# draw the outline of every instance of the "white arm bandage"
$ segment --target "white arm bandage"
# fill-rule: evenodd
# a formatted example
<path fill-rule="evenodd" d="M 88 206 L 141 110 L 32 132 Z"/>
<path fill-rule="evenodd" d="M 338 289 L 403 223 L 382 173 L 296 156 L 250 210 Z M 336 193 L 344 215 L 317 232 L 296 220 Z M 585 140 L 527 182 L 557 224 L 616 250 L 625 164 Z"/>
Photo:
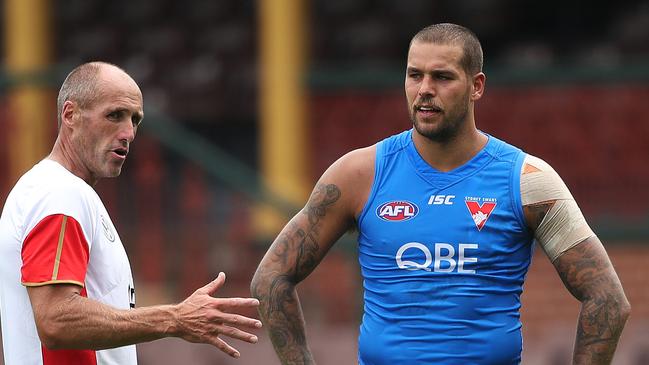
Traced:
<path fill-rule="evenodd" d="M 537 205 L 549 202 L 555 201 L 537 228 L 534 234 L 537 241 L 544 250 L 551 261 L 556 260 L 561 254 L 590 237 L 594 235 L 566 185 L 552 167 L 542 160 L 528 154 L 524 161 L 521 176 L 521 197 L 523 206 Z"/>

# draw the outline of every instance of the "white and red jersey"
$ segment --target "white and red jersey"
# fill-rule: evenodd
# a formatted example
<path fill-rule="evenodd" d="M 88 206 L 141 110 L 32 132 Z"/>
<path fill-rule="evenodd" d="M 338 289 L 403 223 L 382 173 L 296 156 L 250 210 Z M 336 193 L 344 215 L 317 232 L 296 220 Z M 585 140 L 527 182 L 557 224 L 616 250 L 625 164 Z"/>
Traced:
<path fill-rule="evenodd" d="M 25 287 L 63 283 L 71 283 L 83 287 L 82 295 L 119 309 L 130 309 L 136 304 L 131 269 L 125 250 L 102 202 L 92 187 L 56 162 L 45 159 L 22 176 L 7 198 L 0 220 L 0 295 L 2 334 L 5 365 L 110 364 L 128 365 L 137 363 L 135 345 L 103 350 L 49 350 L 41 344 L 36 328 L 30 301 Z"/>

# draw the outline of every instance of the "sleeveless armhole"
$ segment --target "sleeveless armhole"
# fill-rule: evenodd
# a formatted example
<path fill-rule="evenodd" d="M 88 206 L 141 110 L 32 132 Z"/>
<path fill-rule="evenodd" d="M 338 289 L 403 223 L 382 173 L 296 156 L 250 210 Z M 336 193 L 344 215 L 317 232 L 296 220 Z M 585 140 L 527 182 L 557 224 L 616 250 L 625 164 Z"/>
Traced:
<path fill-rule="evenodd" d="M 525 219 L 522 203 L 521 194 L 521 174 L 522 168 L 526 153 L 519 151 L 515 160 L 514 165 L 512 169 L 512 175 L 510 180 L 512 185 L 510 190 L 512 193 L 512 198 L 513 210 L 522 229 L 527 230 L 527 225 Z"/>
<path fill-rule="evenodd" d="M 361 230 L 362 222 L 368 211 L 375 197 L 377 192 L 382 171 L 383 157 L 382 159 L 385 142 L 386 141 L 382 141 L 376 144 L 375 162 L 375 166 L 374 178 L 371 189 L 366 202 L 357 220 L 357 227 L 360 233 Z"/>

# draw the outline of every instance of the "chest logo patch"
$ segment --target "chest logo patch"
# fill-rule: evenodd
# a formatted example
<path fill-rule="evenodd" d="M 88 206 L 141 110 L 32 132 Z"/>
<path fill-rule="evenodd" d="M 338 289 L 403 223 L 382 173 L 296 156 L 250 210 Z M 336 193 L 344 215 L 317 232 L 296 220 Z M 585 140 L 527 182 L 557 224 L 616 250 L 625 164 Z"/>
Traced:
<path fill-rule="evenodd" d="M 110 242 L 114 242 L 115 240 L 115 235 L 114 233 L 111 225 L 102 214 L 100 218 L 103 230 L 103 232 L 105 236 Z"/>
<path fill-rule="evenodd" d="M 496 202 L 490 202 L 484 201 L 481 203 L 477 201 L 471 201 L 467 200 L 465 202 L 468 209 L 475 224 L 479 231 L 483 228 L 490 216 L 496 206 Z"/>
<path fill-rule="evenodd" d="M 413 218 L 418 214 L 419 208 L 413 203 L 406 201 L 392 201 L 381 204 L 377 209 L 376 213 L 378 217 L 386 221 L 404 221 L 409 220 Z"/>

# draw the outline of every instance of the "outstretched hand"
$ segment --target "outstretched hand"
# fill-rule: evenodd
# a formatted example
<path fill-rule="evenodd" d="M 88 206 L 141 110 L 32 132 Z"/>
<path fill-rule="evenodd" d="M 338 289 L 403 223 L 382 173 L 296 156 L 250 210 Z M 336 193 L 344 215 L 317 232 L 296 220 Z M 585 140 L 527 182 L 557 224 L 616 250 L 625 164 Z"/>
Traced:
<path fill-rule="evenodd" d="M 261 321 L 231 312 L 239 310 L 258 307 L 259 301 L 253 298 L 218 298 L 213 296 L 218 289 L 222 287 L 225 281 L 225 274 L 221 272 L 216 279 L 199 289 L 177 306 L 178 337 L 182 338 L 190 342 L 211 344 L 233 357 L 238 358 L 240 353 L 218 336 L 223 335 L 251 343 L 257 343 L 258 337 L 239 328 L 257 329 L 262 327 Z"/>

